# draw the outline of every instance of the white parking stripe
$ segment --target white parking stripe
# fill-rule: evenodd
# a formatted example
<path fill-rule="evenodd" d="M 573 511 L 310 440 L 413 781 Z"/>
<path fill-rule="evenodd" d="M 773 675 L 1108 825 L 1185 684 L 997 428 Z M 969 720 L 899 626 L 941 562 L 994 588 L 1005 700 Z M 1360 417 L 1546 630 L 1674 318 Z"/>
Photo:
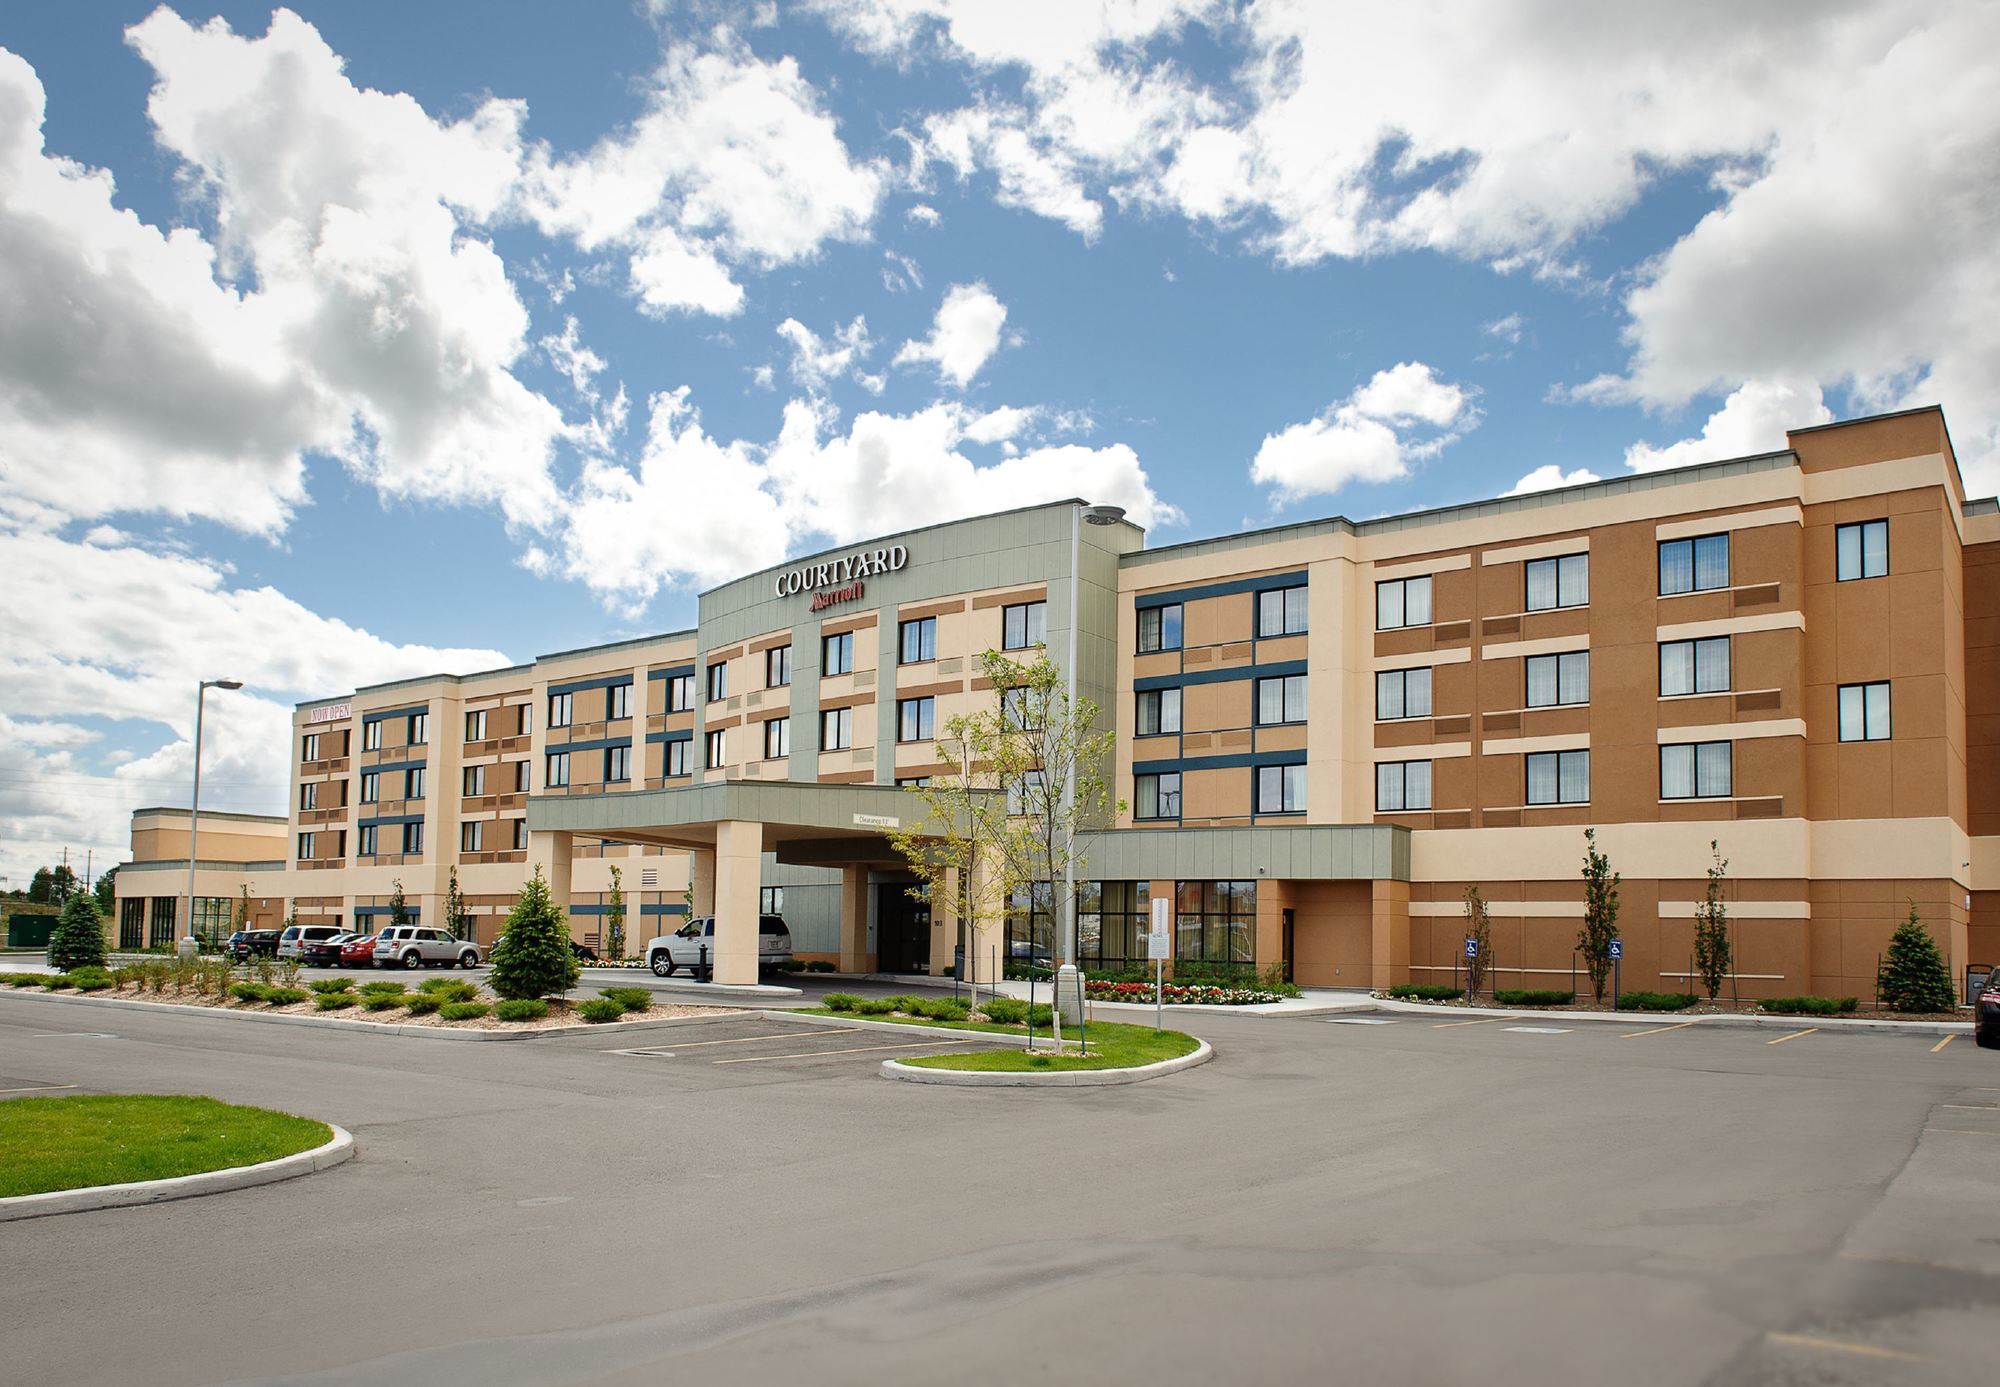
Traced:
<path fill-rule="evenodd" d="M 748 1043 L 777 1039 L 791 1039 L 802 1038 L 800 1030 L 784 1033 L 682 1043 L 668 1042 L 676 1050 L 706 1046 Z M 865 1028 L 853 1027 L 849 1028 L 817 1028 L 816 1033 L 822 1035 L 835 1035 L 856 1033 Z M 636 1053 L 646 1053 L 653 1049 L 666 1047 L 647 1047 L 639 1050 L 622 1049 L 606 1052 L 623 1054 Z"/>
<path fill-rule="evenodd" d="M 1538 1026 L 1511 1026 L 1503 1029 L 1511 1032 L 1537 1034 L 1560 1034 L 1569 1033 L 1574 1028 L 1562 1028 Z"/>
<path fill-rule="evenodd" d="M 0 1089 L 0 1094 L 24 1093 L 74 1089 L 76 1085 L 65 1084 L 61 1085 L 39 1085 L 15 1088 Z"/>
<path fill-rule="evenodd" d="M 928 1048 L 944 1044 L 969 1044 L 973 1041 L 962 1039 L 941 1038 L 935 1040 L 900 1044 L 765 1056 L 742 1057 L 719 1059 L 711 1062 L 718 1065 L 763 1062 L 803 1058 L 812 1058 L 915 1048 Z"/>
<path fill-rule="evenodd" d="M 1394 1020 L 1377 1018 L 1331 1018 L 1326 1021 L 1327 1024 L 1358 1025 L 1375 1026 L 1395 1024 Z"/>

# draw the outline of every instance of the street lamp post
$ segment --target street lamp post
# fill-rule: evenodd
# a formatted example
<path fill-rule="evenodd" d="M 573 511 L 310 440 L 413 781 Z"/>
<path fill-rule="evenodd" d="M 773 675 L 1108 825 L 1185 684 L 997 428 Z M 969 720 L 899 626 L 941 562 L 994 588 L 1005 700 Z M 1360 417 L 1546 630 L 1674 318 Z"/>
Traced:
<path fill-rule="evenodd" d="M 194 897 L 197 851 L 202 733 L 206 691 L 212 687 L 228 690 L 243 688 L 242 681 L 230 679 L 201 680 L 198 687 L 197 712 L 194 739 L 194 764 L 190 819 L 190 832 L 184 932 L 178 944 L 178 953 L 185 958 L 192 958 L 200 949 L 194 933 Z"/>

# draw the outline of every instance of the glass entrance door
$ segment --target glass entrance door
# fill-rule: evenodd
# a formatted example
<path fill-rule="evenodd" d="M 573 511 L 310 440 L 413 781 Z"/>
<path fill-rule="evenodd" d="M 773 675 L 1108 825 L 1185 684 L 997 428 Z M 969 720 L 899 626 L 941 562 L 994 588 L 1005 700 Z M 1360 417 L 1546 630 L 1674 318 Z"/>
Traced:
<path fill-rule="evenodd" d="M 909 895 L 909 883 L 884 883 L 877 887 L 877 922 L 878 968 L 884 973 L 928 973 L 930 961 L 930 905 Z"/>

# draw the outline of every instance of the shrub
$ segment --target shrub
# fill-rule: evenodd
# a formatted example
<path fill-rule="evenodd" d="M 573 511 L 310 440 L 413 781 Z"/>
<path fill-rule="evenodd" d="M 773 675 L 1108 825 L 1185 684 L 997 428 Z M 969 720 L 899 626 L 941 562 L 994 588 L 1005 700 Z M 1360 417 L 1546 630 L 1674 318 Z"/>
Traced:
<path fill-rule="evenodd" d="M 468 1002 L 478 998 L 478 986 L 468 981 L 453 979 L 434 979 L 422 984 L 421 992 L 438 997 L 441 1003 Z"/>
<path fill-rule="evenodd" d="M 925 1000 L 908 994 L 900 994 L 883 999 L 895 1011 L 899 1011 L 906 1015 L 917 1016 L 921 1015 Z"/>
<path fill-rule="evenodd" d="M 547 1002 L 541 999 L 511 999 L 501 1001 L 494 1009 L 495 1015 L 502 1021 L 517 1022 L 538 1020 L 547 1016 L 549 1009 Z"/>
<path fill-rule="evenodd" d="M 49 943 L 49 962 L 56 968 L 66 972 L 85 966 L 103 967 L 106 961 L 103 924 L 94 895 L 78 892 L 65 903 Z"/>
<path fill-rule="evenodd" d="M 852 1012 L 856 1010 L 863 999 L 857 995 L 844 993 L 830 993 L 825 997 L 823 1003 L 828 1010 L 840 1013 Z M 17 979 L 16 985 L 21 985 Z"/>
<path fill-rule="evenodd" d="M 339 991 L 322 991 L 316 998 L 317 1010 L 328 1011 L 343 1009 L 355 1005 L 358 999 L 353 993 Z"/>
<path fill-rule="evenodd" d="M 362 1005 L 370 1012 L 380 1012 L 400 1008 L 406 1005 L 408 999 L 401 993 L 378 993 L 363 994 L 361 998 Z"/>
<path fill-rule="evenodd" d="M 1621 1009 L 1668 1012 L 1683 1010 L 1695 1005 L 1699 999 L 1695 993 L 1667 993 L 1636 990 L 1619 994 L 1618 1003 Z"/>
<path fill-rule="evenodd" d="M 615 987 L 601 990 L 601 996 L 617 1003 L 627 1012 L 644 1012 L 652 1006 L 652 993 L 648 989 L 640 987 Z"/>
<path fill-rule="evenodd" d="M 352 980 L 345 977 L 313 979 L 308 985 L 312 992 L 322 995 L 336 994 L 347 991 L 352 987 Z"/>
<path fill-rule="evenodd" d="M 399 981 L 377 980 L 361 984 L 357 990 L 364 997 L 386 994 L 400 995 L 407 990 L 405 984 Z"/>
<path fill-rule="evenodd" d="M 804 970 L 811 973 L 834 973 L 838 971 L 837 966 L 832 962 L 825 960 L 813 960 L 805 963 Z"/>
<path fill-rule="evenodd" d="M 969 1003 L 957 999 L 941 998 L 920 1000 L 914 1003 L 916 1010 L 913 1014 L 929 1019 L 944 1022 L 962 1022 L 967 1019 L 970 1009 Z"/>
<path fill-rule="evenodd" d="M 572 952 L 568 923 L 555 904 L 539 868 L 524 886 L 492 950 L 491 989 L 503 999 L 525 999 L 563 993 L 576 985 L 580 968 Z"/>
<path fill-rule="evenodd" d="M 405 999 L 410 1015 L 427 1015 L 438 1011 L 445 1003 L 436 993 L 420 992 L 409 996 Z"/>
<path fill-rule="evenodd" d="M 239 1001 L 247 1003 L 269 1002 L 269 990 L 260 983 L 246 981 L 233 984 L 230 989 L 230 994 Z"/>
<path fill-rule="evenodd" d="M 1506 1007 L 1544 1007 L 1570 1005 L 1574 999 L 1570 992 L 1552 989 L 1501 989 L 1494 992 L 1494 1000 L 1500 1005 Z"/>
<path fill-rule="evenodd" d="M 278 986 L 273 986 L 266 989 L 265 1000 L 270 1006 L 276 1007 L 293 1005 L 304 1001 L 311 995 L 306 989 Z"/>
<path fill-rule="evenodd" d="M 79 991 L 86 992 L 100 991 L 112 987 L 113 981 L 109 972 L 101 967 L 87 966 L 71 970 L 70 976 Z"/>
<path fill-rule="evenodd" d="M 896 1010 L 893 999 L 869 999 L 857 998 L 852 1010 L 862 1016 L 888 1015 Z"/>
<path fill-rule="evenodd" d="M 1054 1009 L 1052 1004 L 1035 1004 L 1032 1009 L 1028 1018 L 1028 1024 L 1031 1028 L 1046 1030 L 1051 1028 L 1054 1017 Z"/>
<path fill-rule="evenodd" d="M 1434 1001 L 1455 999 L 1464 995 L 1459 988 L 1443 984 L 1397 984 L 1388 989 L 1391 998 L 1404 998 Z"/>
<path fill-rule="evenodd" d="M 1028 1004 L 1023 1000 L 1007 997 L 994 997 L 981 1004 L 981 1010 L 987 1019 L 995 1023 L 1009 1025 L 1018 1025 L 1024 1022 L 1028 1013 Z"/>
<path fill-rule="evenodd" d="M 68 989 L 74 986 L 74 980 L 68 974 L 54 974 L 45 976 L 42 981 L 46 990 L 54 991 Z"/>
<path fill-rule="evenodd" d="M 14 974 L 10 981 L 10 985 L 17 988 L 22 988 L 42 985 L 46 975 L 30 973 Z"/>
<path fill-rule="evenodd" d="M 587 1023 L 600 1024 L 616 1021 L 624 1014 L 625 1008 L 617 1002 L 607 998 L 593 998 L 578 1004 L 577 1011 Z"/>
<path fill-rule="evenodd" d="M 1881 969 L 1878 993 L 1880 1003 L 1888 1009 L 1916 1013 L 1946 1012 L 1955 1009 L 1956 1001 L 1950 970 L 1912 902 L 1908 917 L 1896 927 Z"/>
<path fill-rule="evenodd" d="M 442 1004 L 437 1013 L 444 1021 L 460 1021 L 477 1019 L 488 1015 L 492 1009 L 487 1003 L 468 1001 L 455 1001 Z"/>
<path fill-rule="evenodd" d="M 1764 1012 L 1828 1016 L 1854 1012 L 1858 1006 L 1858 997 L 1833 998 L 1808 995 L 1795 996 L 1767 999 L 1760 1004 Z"/>

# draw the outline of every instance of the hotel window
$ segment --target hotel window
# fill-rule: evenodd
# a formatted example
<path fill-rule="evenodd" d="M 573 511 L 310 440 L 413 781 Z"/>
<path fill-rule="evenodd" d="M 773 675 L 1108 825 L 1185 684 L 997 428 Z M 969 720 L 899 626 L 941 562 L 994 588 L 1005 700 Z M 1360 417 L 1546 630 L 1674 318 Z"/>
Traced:
<path fill-rule="evenodd" d="M 300 785 L 300 809 L 305 812 L 317 808 L 319 786 L 317 782 L 307 782 Z"/>
<path fill-rule="evenodd" d="M 1888 572 L 1888 525 L 1886 519 L 1839 525 L 1836 530 L 1837 581 L 1847 581 L 1885 576 Z"/>
<path fill-rule="evenodd" d="M 722 768 L 726 763 L 726 735 L 724 729 L 707 732 L 706 745 L 707 767 L 712 768 Z"/>
<path fill-rule="evenodd" d="M 1000 691 L 1000 704 L 1003 717 L 1003 726 L 1011 730 L 1029 732 L 1041 730 L 1046 700 L 1038 701 L 1029 687 L 1019 686 Z"/>
<path fill-rule="evenodd" d="M 483 852 L 483 820 L 473 820 L 461 823 L 461 852 Z"/>
<path fill-rule="evenodd" d="M 906 743 L 927 740 L 934 736 L 935 698 L 928 696 L 911 699 L 899 699 L 897 703 L 898 721 L 898 741 Z"/>
<path fill-rule="evenodd" d="M 1175 956 L 1177 960 L 1215 964 L 1253 964 L 1256 908 L 1256 882 L 1246 881 L 1181 881 L 1176 883 L 1176 933 Z"/>
<path fill-rule="evenodd" d="M 1275 725 L 1304 722 L 1306 718 L 1306 675 L 1256 679 L 1256 721 L 1258 725 Z"/>
<path fill-rule="evenodd" d="M 764 724 L 764 759 L 781 759 L 789 756 L 789 717 L 768 719 Z"/>
<path fill-rule="evenodd" d="M 1838 738 L 1843 742 L 1886 740 L 1890 738 L 1890 684 L 1885 681 L 1840 686 L 1838 690 Z"/>
<path fill-rule="evenodd" d="M 405 771 L 405 799 L 420 799 L 424 797 L 425 773 L 424 768 L 418 767 Z"/>
<path fill-rule="evenodd" d="M 921 788 L 928 787 L 932 782 L 932 778 L 928 776 L 918 776 L 914 777 L 898 777 L 895 781 L 895 785 L 899 788 Z"/>
<path fill-rule="evenodd" d="M 727 695 L 727 676 L 728 668 L 726 660 L 709 664 L 707 671 L 707 699 L 712 702 L 724 699 Z"/>
<path fill-rule="evenodd" d="M 370 804 L 380 802 L 380 772 L 365 772 L 361 778 L 361 803 Z"/>
<path fill-rule="evenodd" d="M 485 794 L 486 774 L 487 767 L 483 765 L 466 766 L 463 771 L 464 781 L 463 794 L 467 796 L 479 796 Z"/>
<path fill-rule="evenodd" d="M 573 711 L 573 695 L 569 693 L 551 694 L 548 701 L 549 707 L 548 725 L 550 729 L 566 728 L 572 725 Z"/>
<path fill-rule="evenodd" d="M 312 860 L 314 856 L 314 834 L 310 832 L 303 832 L 298 835 L 298 841 L 297 855 L 300 860 Z"/>
<path fill-rule="evenodd" d="M 1387 720 L 1432 716 L 1433 670 L 1427 667 L 1404 670 L 1379 671 L 1376 676 L 1377 720 Z"/>
<path fill-rule="evenodd" d="M 1137 616 L 1139 654 L 1181 649 L 1183 641 L 1183 609 L 1180 603 L 1139 609 Z"/>
<path fill-rule="evenodd" d="M 1723 636 L 1693 640 L 1661 643 L 1659 650 L 1659 689 L 1661 697 L 1730 691 L 1731 686 L 1731 656 L 1730 637 Z"/>
<path fill-rule="evenodd" d="M 1725 533 L 1685 539 L 1662 541 L 1658 544 L 1659 592 L 1661 596 L 1726 588 L 1730 582 L 1730 560 L 1729 535 Z"/>
<path fill-rule="evenodd" d="M 1580 705 L 1589 703 L 1589 651 L 1526 657 L 1525 702 L 1528 708 Z"/>
<path fill-rule="evenodd" d="M 1430 809 L 1432 805 L 1432 761 L 1381 762 L 1376 768 L 1376 813 L 1388 813 Z"/>
<path fill-rule="evenodd" d="M 1667 800 L 1728 797 L 1732 794 L 1732 743 L 1726 740 L 1691 744 L 1666 745 L 1660 748 L 1661 797 Z"/>
<path fill-rule="evenodd" d="M 853 633 L 849 631 L 823 637 L 822 644 L 822 676 L 831 676 L 851 673 L 853 666 Z"/>
<path fill-rule="evenodd" d="M 1135 819 L 1145 820 L 1178 819 L 1181 811 L 1181 775 L 1176 772 L 1151 774 L 1142 774 L 1135 777 Z"/>
<path fill-rule="evenodd" d="M 358 842 L 358 857 L 372 857 L 377 855 L 377 843 L 378 829 L 376 825 L 369 824 L 360 826 Z"/>
<path fill-rule="evenodd" d="M 514 793 L 526 793 L 530 788 L 530 764 L 526 759 L 514 763 L 516 771 Z"/>
<path fill-rule="evenodd" d="M 470 743 L 486 740 L 488 735 L 488 710 L 478 710 L 466 713 L 465 740 Z"/>
<path fill-rule="evenodd" d="M 1137 735 L 1144 736 L 1178 733 L 1181 729 L 1182 691 L 1179 687 L 1138 691 L 1137 696 Z"/>
<path fill-rule="evenodd" d="M 853 708 L 822 710 L 820 744 L 822 750 L 840 750 L 852 747 Z"/>
<path fill-rule="evenodd" d="M 302 740 L 301 762 L 312 762 L 320 759 L 321 733 L 305 734 Z"/>
<path fill-rule="evenodd" d="M 792 647 L 789 644 L 766 650 L 766 667 L 767 687 L 774 688 L 789 686 L 792 682 L 791 667 Z"/>
<path fill-rule="evenodd" d="M 1581 804 L 1589 802 L 1589 750 L 1568 751 L 1527 754 L 1526 760 L 1526 801 L 1527 805 Z"/>
<path fill-rule="evenodd" d="M 570 756 L 568 752 L 550 753 L 547 758 L 544 788 L 559 788 L 568 786 L 570 782 Z"/>
<path fill-rule="evenodd" d="M 525 851 L 528 845 L 528 833 L 525 818 L 513 819 L 513 851 Z"/>
<path fill-rule="evenodd" d="M 1525 609 L 1535 611 L 1588 605 L 1588 554 L 1577 554 L 1529 561 L 1525 564 Z"/>
<path fill-rule="evenodd" d="M 1432 577 L 1426 576 L 1384 581 L 1376 583 L 1377 630 L 1387 630 L 1430 625 L 1432 621 Z"/>
<path fill-rule="evenodd" d="M 383 724 L 382 720 L 378 719 L 364 723 L 364 751 L 380 750 L 382 743 L 382 732 Z"/>
<path fill-rule="evenodd" d="M 1030 815 L 1043 816 L 1052 806 L 1048 795 L 1046 777 L 1041 770 L 1030 770 L 1017 777 L 1009 778 L 1005 786 L 1008 816 L 1015 817 Z"/>
<path fill-rule="evenodd" d="M 408 745 L 415 746 L 427 744 L 427 713 L 418 713 L 410 716 L 407 721 L 406 737 Z"/>
<path fill-rule="evenodd" d="M 669 676 L 666 680 L 666 712 L 682 712 L 691 711 L 694 705 L 694 678 L 691 674 Z"/>
<path fill-rule="evenodd" d="M 604 777 L 606 783 L 624 783 L 630 781 L 631 749 L 629 745 L 605 748 L 605 758 Z"/>
<path fill-rule="evenodd" d="M 632 715 L 631 706 L 632 686 L 629 682 L 610 686 L 607 691 L 607 720 L 612 721 L 629 719 Z"/>
<path fill-rule="evenodd" d="M 1271 637 L 1301 633 L 1307 630 L 1307 587 L 1301 585 L 1284 588 L 1265 590 L 1257 593 L 1257 637 Z"/>
<path fill-rule="evenodd" d="M 1256 812 L 1260 814 L 1281 814 L 1304 813 L 1306 806 L 1306 767 L 1302 765 L 1287 766 L 1264 766 L 1256 769 Z"/>
<path fill-rule="evenodd" d="M 927 617 L 901 622 L 899 629 L 900 651 L 899 661 L 903 664 L 928 662 L 936 659 L 936 617 Z"/>
<path fill-rule="evenodd" d="M 402 825 L 402 852 L 406 855 L 420 855 L 424 849 L 424 825 L 421 821 Z"/>
<path fill-rule="evenodd" d="M 1025 649 L 1046 644 L 1046 601 L 1039 601 L 1024 604 L 1010 605 L 1003 607 L 1003 648 L 1011 650 Z"/>
<path fill-rule="evenodd" d="M 689 776 L 692 772 L 691 760 L 692 738 L 683 738 L 665 743 L 664 768 L 664 775 L 670 777 Z"/>
<path fill-rule="evenodd" d="M 781 914 L 784 908 L 784 888 L 780 886 L 760 888 L 760 915 Z"/>

